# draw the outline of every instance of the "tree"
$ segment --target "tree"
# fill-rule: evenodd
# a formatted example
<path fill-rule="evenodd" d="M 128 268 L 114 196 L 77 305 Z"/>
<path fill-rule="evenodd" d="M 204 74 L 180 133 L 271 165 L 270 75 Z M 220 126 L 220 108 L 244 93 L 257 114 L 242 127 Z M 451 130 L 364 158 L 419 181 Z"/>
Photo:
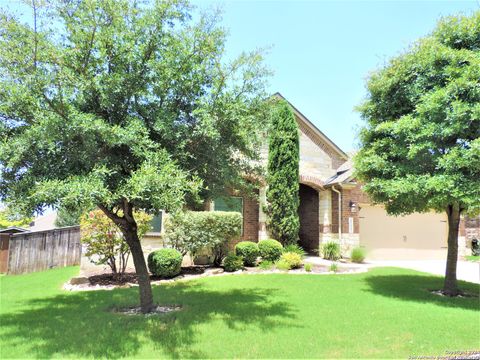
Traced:
<path fill-rule="evenodd" d="M 78 225 L 80 224 L 80 220 L 85 211 L 81 208 L 75 208 L 71 209 L 62 207 L 57 210 L 57 216 L 55 220 L 55 227 L 65 227 Z"/>
<path fill-rule="evenodd" d="M 98 265 L 103 265 L 105 264 L 109 266 L 113 274 L 122 276 L 125 272 L 130 254 L 130 249 L 119 227 L 100 210 L 95 210 L 81 216 L 81 242 L 87 246 L 85 255 L 90 258 L 90 261 Z M 140 240 L 151 228 L 151 224 L 152 216 L 143 212 L 135 211 L 134 215 L 137 225 L 137 233 Z"/>
<path fill-rule="evenodd" d="M 0 229 L 3 229 L 11 227 L 15 227 L 28 228 L 33 219 L 32 217 L 26 217 L 16 213 L 12 212 L 9 208 L 5 208 L 0 210 Z"/>
<path fill-rule="evenodd" d="M 206 198 L 230 185 L 235 186 L 244 182 L 240 175 L 254 169 L 252 159 L 258 158 L 258 116 L 264 108 L 266 70 L 260 52 L 247 53 L 228 63 L 222 60 L 225 47 L 225 31 L 219 27 L 217 13 L 200 15 L 195 23 L 190 17 L 191 6 L 180 0 L 139 2 L 124 0 L 56 1 L 46 7 L 37 8 L 34 1 L 33 24 L 26 24 L 6 13 L 0 14 L 0 111 L 2 143 L 0 147 L 0 199 L 13 204 L 27 213 L 41 212 L 45 206 L 99 208 L 120 228 L 131 251 L 138 278 L 142 312 L 149 312 L 153 307 L 150 279 L 137 232 L 134 209 L 154 214 L 161 210 L 174 211 L 184 206 L 185 202 L 198 200 L 198 194 Z"/>
<path fill-rule="evenodd" d="M 458 231 L 461 213 L 478 212 L 480 205 L 480 11 L 470 16 L 459 16 L 442 19 L 431 35 L 419 41 L 403 54 L 393 59 L 383 68 L 371 75 L 367 83 L 368 97 L 359 110 L 366 123 L 360 133 L 361 149 L 355 159 L 355 166 L 358 178 L 365 183 L 364 189 L 376 203 L 384 203 L 389 214 L 405 214 L 433 210 L 446 212 L 448 219 L 448 250 L 446 272 L 443 292 L 448 295 L 457 295 L 459 291 L 456 278 L 456 268 L 458 253 Z"/>
<path fill-rule="evenodd" d="M 266 195 L 267 201 L 266 212 L 268 216 L 267 225 L 272 237 L 278 240 L 284 244 L 290 244 L 298 242 L 300 225 L 298 216 L 299 198 L 299 143 L 298 126 L 293 113 L 289 105 L 286 101 L 282 100 L 275 105 L 272 112 L 271 121 L 269 132 L 269 146 L 267 180 L 268 186 Z"/>

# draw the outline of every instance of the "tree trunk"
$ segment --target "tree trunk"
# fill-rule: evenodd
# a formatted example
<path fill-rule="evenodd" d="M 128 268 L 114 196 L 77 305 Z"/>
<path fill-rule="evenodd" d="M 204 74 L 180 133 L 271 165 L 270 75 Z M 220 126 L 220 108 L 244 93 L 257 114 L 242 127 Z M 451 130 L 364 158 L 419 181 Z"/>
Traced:
<path fill-rule="evenodd" d="M 443 292 L 445 295 L 452 296 L 457 296 L 460 292 L 457 283 L 457 278 L 456 274 L 458 253 L 458 237 L 460 217 L 460 210 L 458 204 L 454 205 L 449 205 L 447 209 L 448 223 L 448 248 L 446 268 L 445 278 Z"/>
<path fill-rule="evenodd" d="M 148 313 L 153 310 L 153 298 L 149 273 L 147 267 L 140 241 L 138 237 L 136 226 L 128 226 L 124 230 L 125 239 L 130 248 L 139 284 L 140 300 L 141 309 L 142 313 Z"/>
<path fill-rule="evenodd" d="M 139 285 L 141 312 L 144 313 L 148 313 L 152 311 L 154 307 L 153 302 L 153 298 L 149 274 L 137 230 L 137 225 L 133 215 L 133 206 L 126 200 L 124 200 L 122 208 L 123 212 L 123 216 L 119 216 L 109 208 L 99 203 L 98 206 L 120 229 L 130 249 L 132 256 L 136 272 Z"/>

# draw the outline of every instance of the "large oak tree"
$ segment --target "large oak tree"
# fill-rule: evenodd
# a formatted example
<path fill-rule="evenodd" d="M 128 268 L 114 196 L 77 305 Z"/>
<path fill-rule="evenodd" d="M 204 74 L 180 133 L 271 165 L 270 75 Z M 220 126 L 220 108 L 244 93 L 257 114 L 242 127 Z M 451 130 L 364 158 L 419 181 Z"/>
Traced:
<path fill-rule="evenodd" d="M 359 110 L 366 123 L 360 134 L 362 148 L 356 158 L 356 169 L 358 177 L 365 183 L 365 190 L 375 202 L 385 204 L 387 211 L 392 214 L 405 214 L 434 210 L 447 213 L 448 219 L 448 251 L 445 281 L 443 291 L 446 295 L 456 295 L 460 292 L 457 285 L 456 270 L 458 251 L 458 233 L 461 214 L 468 212 L 474 213 L 480 211 L 480 11 L 468 16 L 459 16 L 442 19 L 431 35 L 419 41 L 403 54 L 393 59 L 383 68 L 373 73 L 367 82 L 368 98 Z"/>
<path fill-rule="evenodd" d="M 184 1 L 81 0 L 41 2 L 46 6 L 39 7 L 34 0 L 27 22 L 2 10 L 0 16 L 0 171 L 0 198 L 27 213 L 42 212 L 46 206 L 72 208 L 97 206 L 120 227 L 131 250 L 139 281 L 142 312 L 147 312 L 154 308 L 149 277 L 137 232 L 134 209 L 155 213 L 161 209 L 174 210 L 201 196 L 206 198 L 228 186 L 238 187 L 245 183 L 240 174 L 251 172 L 258 154 L 257 137 L 260 114 L 264 106 L 264 84 L 267 72 L 262 64 L 261 52 L 250 52 L 228 62 L 224 59 L 225 31 L 219 26 L 217 13 L 191 15 L 193 9 Z"/>

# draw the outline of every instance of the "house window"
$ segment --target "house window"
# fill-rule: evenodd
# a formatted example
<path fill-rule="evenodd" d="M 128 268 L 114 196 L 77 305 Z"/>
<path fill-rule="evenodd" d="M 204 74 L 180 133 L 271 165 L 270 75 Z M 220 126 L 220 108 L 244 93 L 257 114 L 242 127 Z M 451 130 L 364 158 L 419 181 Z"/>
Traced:
<path fill-rule="evenodd" d="M 227 196 L 229 197 L 219 197 L 214 199 L 214 211 L 238 212 L 243 216 L 243 198 L 241 197 Z M 243 222 L 242 220 L 241 235 L 243 235 Z"/>
<path fill-rule="evenodd" d="M 152 218 L 151 223 L 152 229 L 151 227 L 151 232 L 156 233 L 160 233 L 162 230 L 162 212 L 160 212 Z"/>

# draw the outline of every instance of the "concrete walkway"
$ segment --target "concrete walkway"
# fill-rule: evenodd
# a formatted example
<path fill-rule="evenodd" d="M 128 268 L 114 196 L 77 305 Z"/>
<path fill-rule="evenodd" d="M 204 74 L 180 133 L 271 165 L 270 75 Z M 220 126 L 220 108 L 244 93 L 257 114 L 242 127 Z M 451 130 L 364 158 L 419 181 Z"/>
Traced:
<path fill-rule="evenodd" d="M 409 261 L 396 261 L 393 260 L 389 261 L 370 261 L 369 263 L 373 266 L 389 266 L 405 268 L 438 275 L 445 275 L 446 264 L 445 260 Z M 480 262 L 474 262 L 459 260 L 457 264 L 457 279 L 475 283 L 480 283 Z"/>
<path fill-rule="evenodd" d="M 397 267 L 410 269 L 442 276 L 445 275 L 446 260 L 440 260 L 411 261 L 401 260 L 385 260 L 383 261 L 367 261 L 362 264 L 336 262 L 339 267 L 343 267 L 363 269 L 367 269 L 373 267 Z M 480 262 L 474 262 L 459 260 L 457 266 L 457 279 L 480 284 Z M 315 256 L 307 256 L 304 262 L 320 265 L 329 266 L 333 261 L 326 260 Z"/>

